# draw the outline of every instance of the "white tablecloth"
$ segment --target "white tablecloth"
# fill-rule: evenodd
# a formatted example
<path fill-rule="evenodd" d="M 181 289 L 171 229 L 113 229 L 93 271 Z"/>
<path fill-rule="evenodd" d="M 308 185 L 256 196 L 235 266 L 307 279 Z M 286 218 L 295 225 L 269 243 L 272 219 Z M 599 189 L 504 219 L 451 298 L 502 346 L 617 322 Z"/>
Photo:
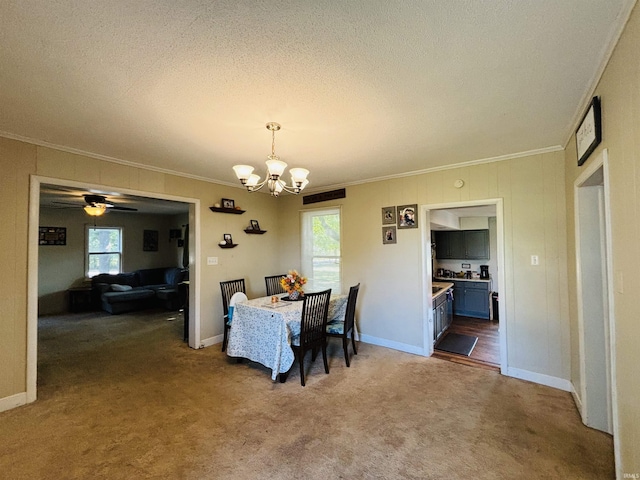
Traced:
<path fill-rule="evenodd" d="M 281 301 L 274 305 L 271 301 L 271 297 L 263 297 L 235 304 L 227 350 L 229 356 L 246 358 L 258 362 L 272 370 L 272 380 L 276 380 L 278 374 L 288 372 L 294 362 L 294 354 L 291 348 L 290 343 L 292 337 L 299 334 L 301 326 L 302 301 L 292 302 Z M 348 295 L 331 295 L 328 316 L 329 321 L 336 319 L 344 320 Z"/>

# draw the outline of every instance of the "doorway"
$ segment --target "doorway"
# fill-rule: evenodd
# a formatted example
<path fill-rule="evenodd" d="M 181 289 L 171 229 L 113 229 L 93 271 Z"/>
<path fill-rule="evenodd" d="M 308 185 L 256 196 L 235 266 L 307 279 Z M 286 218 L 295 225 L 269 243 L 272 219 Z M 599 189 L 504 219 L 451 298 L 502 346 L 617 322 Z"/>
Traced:
<path fill-rule="evenodd" d="M 574 183 L 577 289 L 580 371 L 577 401 L 584 425 L 612 434 L 615 430 L 613 406 L 615 362 L 613 338 L 613 307 L 610 216 L 608 178 L 608 153 L 606 148 Z"/>
<path fill-rule="evenodd" d="M 40 213 L 40 203 L 41 187 L 46 184 L 72 188 L 112 191 L 113 187 L 32 175 L 30 187 L 29 224 L 28 297 L 27 318 L 27 403 L 35 401 L 37 397 L 38 302 L 38 268 L 39 245 L 38 240 L 38 232 Z M 181 202 L 189 205 L 189 223 L 193 234 L 189 236 L 189 251 L 190 281 L 191 285 L 188 302 L 190 307 L 189 338 L 189 346 L 193 348 L 200 348 L 199 281 L 199 272 L 197 268 L 200 252 L 200 227 L 199 223 L 200 211 L 200 199 L 190 198 L 119 188 L 118 192 L 128 195 L 150 198 L 173 202 Z"/>
<path fill-rule="evenodd" d="M 434 343 L 436 323 L 433 312 L 431 295 L 433 278 L 436 277 L 432 252 L 432 231 L 447 229 L 447 219 L 458 221 L 460 216 L 484 218 L 486 222 L 491 218 L 491 247 L 490 260 L 474 260 L 470 262 L 458 259 L 452 260 L 458 267 L 456 271 L 461 270 L 461 262 L 465 264 L 470 263 L 469 269 L 479 271 L 479 264 L 490 264 L 491 284 L 484 297 L 490 306 L 491 312 L 486 320 L 479 320 L 488 327 L 482 348 L 492 349 L 495 353 L 486 357 L 492 359 L 488 362 L 484 361 L 473 362 L 473 351 L 471 356 L 459 359 L 459 363 L 476 364 L 495 368 L 498 364 L 501 373 L 505 373 L 507 368 L 506 322 L 504 302 L 492 302 L 489 296 L 490 292 L 499 291 L 501 298 L 506 298 L 505 291 L 507 287 L 504 279 L 503 210 L 502 199 L 485 199 L 487 200 L 426 205 L 421 207 L 421 215 L 424 220 L 422 229 L 423 239 L 423 275 L 425 288 L 424 309 L 424 335 L 425 355 L 430 356 L 434 353 Z M 459 328 L 467 333 L 475 330 L 479 342 L 482 335 L 482 325 L 471 319 L 460 317 Z M 451 332 L 455 332 L 456 318 L 454 314 Z M 495 323 L 491 325 L 489 318 L 494 318 Z M 456 226 L 450 225 L 451 230 L 455 230 Z M 457 228 L 461 229 L 458 222 Z"/>

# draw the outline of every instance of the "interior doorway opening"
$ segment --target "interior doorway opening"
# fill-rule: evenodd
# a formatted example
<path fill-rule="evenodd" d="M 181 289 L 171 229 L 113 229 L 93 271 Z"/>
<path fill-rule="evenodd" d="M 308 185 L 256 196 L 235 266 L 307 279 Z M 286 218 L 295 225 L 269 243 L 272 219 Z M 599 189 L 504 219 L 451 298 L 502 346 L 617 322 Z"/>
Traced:
<path fill-rule="evenodd" d="M 502 199 L 486 199 L 488 200 L 428 205 L 422 206 L 423 230 L 423 271 L 425 290 L 424 329 L 425 355 L 433 355 L 435 344 L 440 348 L 448 330 L 452 338 L 458 335 L 477 338 L 470 353 L 461 354 L 438 350 L 438 357 L 466 364 L 474 364 L 506 372 L 506 305 L 497 298 L 506 298 L 505 292 Z M 471 251 L 464 259 L 461 254 L 452 253 L 447 257 L 442 255 L 442 249 L 436 247 L 434 239 L 437 231 L 468 232 L 472 251 L 479 245 L 473 242 L 474 237 L 486 238 L 487 255 Z M 432 286 L 453 285 L 452 320 L 442 333 L 437 308 L 433 308 L 437 291 Z M 463 310 L 465 290 L 457 291 L 464 281 L 469 292 L 469 311 Z M 488 269 L 490 273 L 489 279 L 481 272 Z M 453 234 L 454 245 L 461 235 Z M 438 234 L 440 241 L 449 235 Z M 456 290 L 459 302 L 456 306 Z"/>
<path fill-rule="evenodd" d="M 113 187 L 32 175 L 30 189 L 29 226 L 28 299 L 27 314 L 27 404 L 37 399 L 38 340 L 39 266 L 39 230 L 41 191 L 43 185 L 49 185 L 87 190 L 114 191 Z M 200 199 L 190 198 L 119 188 L 115 190 L 125 195 L 143 197 L 147 199 L 155 199 L 159 202 L 177 202 L 188 204 L 188 222 L 191 233 L 188 240 L 188 258 L 190 287 L 188 302 L 190 314 L 190 320 L 188 324 L 189 346 L 193 348 L 200 348 L 199 281 L 199 272 L 196 267 L 198 263 L 200 245 L 199 236 Z"/>
<path fill-rule="evenodd" d="M 614 422 L 615 368 L 613 320 L 612 264 L 607 154 L 605 149 L 575 182 L 575 215 L 577 286 L 580 375 L 573 383 L 578 383 L 577 402 L 584 425 L 612 434 L 617 430 Z"/>

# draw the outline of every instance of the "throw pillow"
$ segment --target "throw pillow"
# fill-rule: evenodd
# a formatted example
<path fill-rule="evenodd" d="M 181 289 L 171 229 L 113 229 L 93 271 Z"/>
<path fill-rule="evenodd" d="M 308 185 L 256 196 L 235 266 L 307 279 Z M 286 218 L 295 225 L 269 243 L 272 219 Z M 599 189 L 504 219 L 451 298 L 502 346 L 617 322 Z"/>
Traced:
<path fill-rule="evenodd" d="M 111 286 L 111 290 L 114 291 L 119 292 L 123 292 L 127 291 L 132 290 L 133 287 L 129 285 L 125 285 L 113 284 Z"/>

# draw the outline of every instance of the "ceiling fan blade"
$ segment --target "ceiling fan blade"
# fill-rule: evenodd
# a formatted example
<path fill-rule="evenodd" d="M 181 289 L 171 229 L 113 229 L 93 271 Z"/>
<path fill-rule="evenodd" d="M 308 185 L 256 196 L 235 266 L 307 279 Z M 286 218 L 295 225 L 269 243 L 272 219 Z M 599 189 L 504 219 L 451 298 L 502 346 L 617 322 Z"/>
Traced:
<path fill-rule="evenodd" d="M 65 202 L 55 201 L 51 201 L 52 204 L 64 205 L 77 207 L 82 208 L 83 206 L 83 205 L 76 203 Z"/>
<path fill-rule="evenodd" d="M 114 210 L 136 211 L 138 211 L 138 209 L 130 207 L 126 207 L 113 205 L 108 205 L 109 209 Z"/>

